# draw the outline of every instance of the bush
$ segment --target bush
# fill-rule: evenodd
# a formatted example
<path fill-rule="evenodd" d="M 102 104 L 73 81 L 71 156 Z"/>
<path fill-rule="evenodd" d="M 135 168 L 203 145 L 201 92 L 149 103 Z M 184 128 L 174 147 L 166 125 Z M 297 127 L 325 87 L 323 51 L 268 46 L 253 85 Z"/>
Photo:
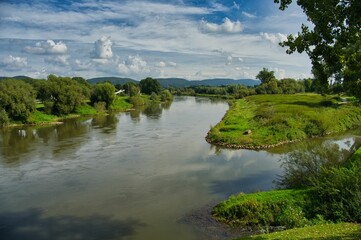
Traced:
<path fill-rule="evenodd" d="M 130 103 L 135 106 L 140 106 L 145 105 L 145 100 L 140 96 L 132 96 L 134 97 L 130 97 L 129 100 Z"/>
<path fill-rule="evenodd" d="M 283 226 L 287 228 L 298 227 L 304 226 L 307 222 L 305 209 L 309 209 L 308 202 L 308 190 L 279 190 L 277 191 L 263 192 L 251 194 L 240 194 L 237 196 L 232 196 L 227 200 L 215 206 L 212 213 L 214 217 L 231 225 L 268 227 L 269 226 Z"/>
<path fill-rule="evenodd" d="M 315 212 L 322 215 L 327 219 L 334 221 L 338 221 L 361 222 L 361 168 L 359 163 L 351 163 L 351 167 L 336 167 L 328 169 L 324 168 L 320 176 L 312 180 L 314 191 L 312 199 L 315 201 Z"/>
<path fill-rule="evenodd" d="M 8 125 L 10 121 L 9 120 L 8 116 L 5 110 L 3 109 L 1 109 L 0 112 L 0 127 L 3 127 Z"/>

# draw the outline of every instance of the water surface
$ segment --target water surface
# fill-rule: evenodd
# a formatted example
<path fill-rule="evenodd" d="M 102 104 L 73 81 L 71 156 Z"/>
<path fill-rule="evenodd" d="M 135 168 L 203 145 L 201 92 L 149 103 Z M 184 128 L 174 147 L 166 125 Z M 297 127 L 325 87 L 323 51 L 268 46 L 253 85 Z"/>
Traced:
<path fill-rule="evenodd" d="M 0 239 L 78 239 L 82 240 L 97 239 L 205 239 L 209 237 L 193 226 L 181 223 L 180 219 L 194 210 L 213 202 L 219 201 L 238 192 L 250 192 L 274 188 L 273 180 L 282 173 L 279 158 L 289 150 L 287 146 L 269 151 L 231 150 L 219 149 L 208 144 L 204 138 L 210 127 L 220 121 L 229 106 L 226 102 L 194 97 L 177 97 L 171 105 L 156 105 L 130 112 L 94 118 L 72 119 L 59 126 L 25 127 L 3 130 L 0 134 Z M 352 132 L 341 137 L 325 139 L 338 142 L 345 149 L 355 148 L 360 139 Z"/>

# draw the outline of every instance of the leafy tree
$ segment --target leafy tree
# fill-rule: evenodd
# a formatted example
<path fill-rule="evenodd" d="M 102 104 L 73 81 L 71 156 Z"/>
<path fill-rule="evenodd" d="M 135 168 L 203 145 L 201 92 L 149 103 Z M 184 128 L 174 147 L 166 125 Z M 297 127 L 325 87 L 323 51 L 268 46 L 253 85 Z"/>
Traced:
<path fill-rule="evenodd" d="M 96 103 L 100 102 L 104 102 L 105 104 L 106 109 L 109 109 L 115 98 L 115 89 L 114 85 L 108 82 L 103 82 L 105 83 L 99 83 L 93 86 L 90 99 L 92 104 L 94 105 Z"/>
<path fill-rule="evenodd" d="M 4 109 L 0 109 L 0 127 L 2 127 L 8 125 L 10 121 L 6 112 Z"/>
<path fill-rule="evenodd" d="M 345 88 L 354 93 L 361 92 L 361 86 L 357 83 L 361 78 L 361 19 L 360 15 L 361 9 L 361 1 L 357 0 L 297 0 L 297 4 L 301 7 L 307 16 L 309 21 L 314 24 L 313 28 L 303 24 L 297 36 L 289 35 L 287 40 L 281 43 L 281 46 L 288 47 L 287 53 L 302 52 L 306 52 L 310 57 L 313 67 L 313 72 L 317 80 L 323 88 L 323 90 L 327 89 L 330 77 L 343 81 Z M 274 2 L 280 4 L 280 9 L 285 10 L 292 2 L 292 0 L 274 0 Z"/>
<path fill-rule="evenodd" d="M 26 122 L 27 118 L 29 117 L 31 113 L 35 111 L 35 101 L 36 93 L 31 85 L 20 80 L 9 79 L 7 80 L 0 81 L 0 109 L 4 110 L 7 114 L 8 118 L 18 121 Z M 2 119 L 6 120 L 5 114 L 2 114 Z"/>
<path fill-rule="evenodd" d="M 270 71 L 266 68 L 262 68 L 264 69 L 262 70 L 257 74 L 256 78 L 260 80 L 263 83 L 261 84 L 266 83 L 267 83 L 274 79 L 276 79 L 274 73 L 274 71 Z"/>
<path fill-rule="evenodd" d="M 141 80 L 139 84 L 141 92 L 148 95 L 152 94 L 152 92 L 156 93 L 157 95 L 161 92 L 162 88 L 159 82 L 155 79 L 148 77 L 148 78 Z"/>
<path fill-rule="evenodd" d="M 130 97 L 138 95 L 140 91 L 139 87 L 136 83 L 130 82 L 128 82 L 124 84 L 123 87 L 125 89 L 125 93 L 129 95 Z"/>
<path fill-rule="evenodd" d="M 173 100 L 173 96 L 169 90 L 167 89 L 166 89 L 162 91 L 161 96 L 161 101 L 165 102 L 167 101 L 171 101 Z"/>
<path fill-rule="evenodd" d="M 90 94 L 90 90 L 83 84 L 76 81 L 68 77 L 58 77 L 54 75 L 48 75 L 48 83 L 44 86 L 50 94 L 43 97 L 46 99 L 43 99 L 51 109 L 51 113 L 59 115 L 71 113 L 75 111 L 76 107 L 80 106 L 84 100 L 88 99 Z"/>

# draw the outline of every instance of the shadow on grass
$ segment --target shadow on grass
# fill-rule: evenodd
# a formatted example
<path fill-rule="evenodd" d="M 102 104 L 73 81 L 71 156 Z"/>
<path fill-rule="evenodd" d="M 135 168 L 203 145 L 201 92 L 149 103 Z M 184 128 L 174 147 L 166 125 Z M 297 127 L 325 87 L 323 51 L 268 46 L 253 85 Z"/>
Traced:
<path fill-rule="evenodd" d="M 116 239 L 118 240 L 127 239 L 135 233 L 135 228 L 140 227 L 145 225 L 136 220 L 130 219 L 124 220 L 116 220 L 107 216 L 95 215 L 87 217 L 65 216 L 48 217 L 43 215 L 39 209 L 30 209 L 22 212 L 12 212 L 0 213 L 0 239 L 9 240 L 64 240 L 94 240 L 98 239 L 107 240 Z"/>

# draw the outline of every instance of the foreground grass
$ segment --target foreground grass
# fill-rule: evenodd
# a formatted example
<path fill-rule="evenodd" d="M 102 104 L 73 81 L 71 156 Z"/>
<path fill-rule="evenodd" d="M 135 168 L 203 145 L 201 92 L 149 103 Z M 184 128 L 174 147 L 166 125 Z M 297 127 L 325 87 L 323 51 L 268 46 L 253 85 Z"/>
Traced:
<path fill-rule="evenodd" d="M 343 105 L 337 104 L 336 98 L 326 98 L 317 94 L 296 94 L 294 95 L 255 95 L 233 102 L 229 110 L 219 124 L 211 128 L 207 136 L 207 141 L 222 146 L 238 148 L 264 148 L 271 147 L 278 144 L 299 140 L 314 136 L 320 136 L 332 133 L 341 132 L 355 127 L 361 124 L 361 107 L 351 104 Z"/>
<path fill-rule="evenodd" d="M 270 239 L 268 240 L 275 239 L 286 239 L 290 240 L 297 239 L 323 239 L 328 240 L 345 239 L 343 240 L 350 239 L 361 239 L 361 224 L 345 223 L 339 223 L 337 224 L 323 224 L 301 228 L 294 229 L 278 232 L 267 234 L 259 235 L 245 238 L 241 238 L 248 240 L 254 239 L 263 240 Z"/>

